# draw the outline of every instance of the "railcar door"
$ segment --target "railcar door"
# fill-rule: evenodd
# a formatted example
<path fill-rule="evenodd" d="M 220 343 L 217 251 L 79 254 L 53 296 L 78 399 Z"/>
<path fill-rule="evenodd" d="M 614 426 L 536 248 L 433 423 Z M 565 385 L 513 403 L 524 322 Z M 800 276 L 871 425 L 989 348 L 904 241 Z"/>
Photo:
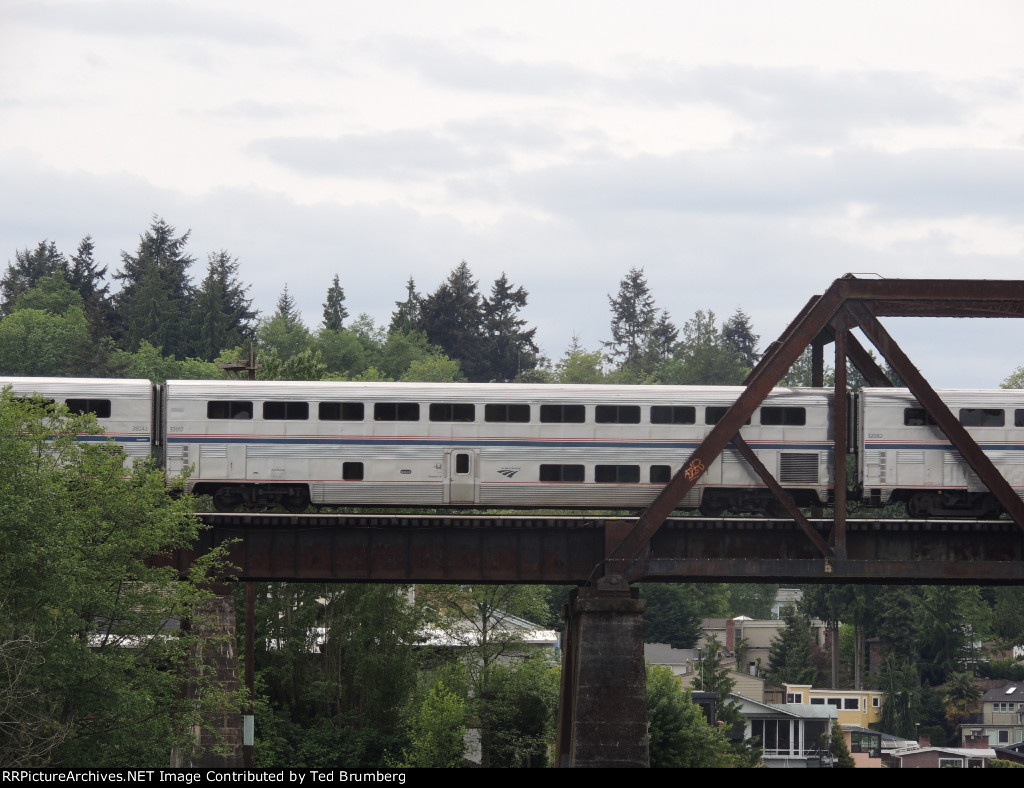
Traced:
<path fill-rule="evenodd" d="M 446 449 L 447 497 L 446 503 L 455 504 L 471 504 L 477 502 L 477 477 L 478 451 L 462 449 Z"/>

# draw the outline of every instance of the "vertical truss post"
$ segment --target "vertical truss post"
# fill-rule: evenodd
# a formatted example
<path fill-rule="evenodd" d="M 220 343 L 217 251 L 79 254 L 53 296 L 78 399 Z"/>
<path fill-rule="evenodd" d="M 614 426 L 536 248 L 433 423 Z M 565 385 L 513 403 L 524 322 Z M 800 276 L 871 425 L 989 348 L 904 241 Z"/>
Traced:
<path fill-rule="evenodd" d="M 847 468 L 846 464 L 847 444 L 847 362 L 846 358 L 848 333 L 845 315 L 841 311 L 835 318 L 835 381 L 833 403 L 833 427 L 834 433 L 833 456 L 833 522 L 832 537 L 837 560 L 843 561 L 847 560 L 846 526 L 847 490 Z"/>

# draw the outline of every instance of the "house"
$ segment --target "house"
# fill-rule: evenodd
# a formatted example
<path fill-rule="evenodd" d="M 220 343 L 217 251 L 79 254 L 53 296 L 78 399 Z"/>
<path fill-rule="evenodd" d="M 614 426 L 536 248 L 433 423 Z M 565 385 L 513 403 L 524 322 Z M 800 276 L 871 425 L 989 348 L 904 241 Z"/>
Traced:
<path fill-rule="evenodd" d="M 966 742 L 970 737 L 985 737 L 990 747 L 1004 747 L 1024 742 L 1024 682 L 1009 682 L 984 692 L 980 699 L 981 712 L 973 717 L 971 722 L 960 725 L 962 742 Z"/>
<path fill-rule="evenodd" d="M 728 656 L 737 656 L 740 662 L 737 666 L 737 670 L 752 675 L 763 673 L 770 665 L 769 654 L 772 640 L 776 638 L 785 626 L 785 622 L 781 620 L 759 620 L 741 616 L 730 619 L 716 618 L 702 620 L 702 635 L 698 643 L 697 649 L 706 650 L 710 640 L 716 637 Z M 813 619 L 811 623 L 815 643 L 821 645 L 824 641 L 825 624 Z"/>
<path fill-rule="evenodd" d="M 837 712 L 833 706 L 789 703 L 779 704 L 766 704 L 734 694 L 732 698 L 737 701 L 745 720 L 744 738 L 757 738 L 762 748 L 762 757 L 765 765 L 771 768 L 831 768 L 833 764 L 831 752 L 831 728 Z"/>
<path fill-rule="evenodd" d="M 916 741 L 908 740 L 886 733 L 857 726 L 842 726 L 842 732 L 849 751 L 857 768 L 886 768 L 894 765 L 894 755 L 919 749 L 921 745 Z"/>
<path fill-rule="evenodd" d="M 855 690 L 817 689 L 807 685 L 786 684 L 786 702 L 807 703 L 811 705 L 831 705 L 837 708 L 839 725 L 867 727 L 881 719 L 881 710 L 883 694 L 880 690 Z"/>
<path fill-rule="evenodd" d="M 899 768 L 986 768 L 989 761 L 996 757 L 995 749 L 983 747 L 977 748 L 922 747 L 900 753 L 894 753 L 894 767 Z"/>

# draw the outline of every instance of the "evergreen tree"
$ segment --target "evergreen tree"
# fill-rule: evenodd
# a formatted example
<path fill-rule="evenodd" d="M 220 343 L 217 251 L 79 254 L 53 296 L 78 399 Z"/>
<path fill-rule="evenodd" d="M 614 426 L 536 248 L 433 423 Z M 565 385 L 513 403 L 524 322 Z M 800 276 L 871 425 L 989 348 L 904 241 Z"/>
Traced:
<path fill-rule="evenodd" d="M 735 352 L 744 366 L 751 369 L 756 365 L 760 357 L 756 348 L 760 336 L 753 333 L 750 318 L 738 307 L 736 311 L 723 325 L 722 336 L 724 344 Z"/>
<path fill-rule="evenodd" d="M 335 274 L 331 286 L 328 290 L 325 303 L 323 305 L 323 327 L 330 331 L 339 331 L 343 328 L 344 320 L 350 315 L 344 305 L 345 299 L 344 289 L 340 286 L 339 275 Z"/>
<path fill-rule="evenodd" d="M 513 288 L 503 272 L 493 284 L 490 297 L 483 300 L 483 322 L 486 335 L 487 357 L 489 369 L 489 379 L 499 382 L 510 382 L 522 372 L 537 367 L 539 350 L 534 341 L 536 327 L 525 331 L 526 321 L 518 317 L 519 311 L 526 306 L 528 294 L 523 287 Z"/>
<path fill-rule="evenodd" d="M 644 640 L 651 643 L 666 643 L 676 648 L 694 648 L 701 635 L 702 618 L 724 614 L 727 603 L 727 593 L 725 584 L 697 583 L 653 583 L 640 585 L 640 594 L 647 602 L 644 624 Z"/>
<path fill-rule="evenodd" d="M 769 652 L 770 667 L 767 675 L 770 680 L 777 683 L 806 684 L 813 685 L 817 683 L 817 672 L 812 661 L 813 636 L 809 620 L 793 606 L 787 606 L 783 612 L 784 628 L 771 640 Z"/>
<path fill-rule="evenodd" d="M 80 242 L 74 255 L 71 256 L 67 274 L 68 283 L 81 294 L 86 315 L 93 329 L 94 337 L 99 338 L 106 335 L 113 324 L 113 309 L 109 294 L 109 285 L 105 282 L 107 266 L 100 267 L 94 258 L 94 245 L 90 235 L 86 235 Z"/>
<path fill-rule="evenodd" d="M 636 373 L 645 371 L 647 357 L 657 320 L 657 311 L 643 269 L 633 267 L 621 282 L 617 296 L 608 296 L 612 313 L 611 326 L 611 340 L 602 344 L 608 349 L 610 358 L 619 360 L 619 368 L 628 372 Z"/>
<path fill-rule="evenodd" d="M 224 250 L 209 255 L 207 274 L 196 294 L 192 324 L 194 331 L 192 350 L 197 357 L 208 361 L 216 358 L 223 350 L 241 345 L 253 335 L 253 323 L 258 313 L 251 308 L 253 300 L 247 297 L 249 287 L 241 284 L 238 278 L 238 261 Z"/>
<path fill-rule="evenodd" d="M 652 330 L 649 342 L 649 355 L 655 363 L 660 363 L 671 358 L 677 345 L 679 330 L 671 320 L 667 311 L 662 309 Z"/>
<path fill-rule="evenodd" d="M 430 343 L 439 346 L 450 359 L 459 361 L 469 381 L 474 382 L 487 382 L 490 378 L 483 318 L 482 299 L 467 263 L 463 260 L 450 274 L 447 280 L 431 295 L 421 300 L 420 307 L 419 327 L 426 335 Z"/>
<path fill-rule="evenodd" d="M 16 250 L 15 263 L 9 264 L 0 284 L 0 314 L 6 315 L 11 312 L 18 297 L 33 287 L 40 279 L 62 272 L 66 275 L 68 268 L 67 261 L 63 254 L 58 251 L 54 242 L 42 241 L 33 249 Z"/>
<path fill-rule="evenodd" d="M 175 227 L 155 216 L 150 228 L 141 238 L 135 255 L 122 251 L 122 269 L 113 276 L 121 283 L 121 290 L 114 296 L 118 325 L 118 335 L 129 350 L 137 350 L 143 338 L 169 355 L 185 357 L 188 347 L 188 327 L 195 293 L 187 272 L 195 259 L 185 252 L 190 230 L 177 237 Z"/>
<path fill-rule="evenodd" d="M 389 333 L 396 331 L 406 333 L 420 328 L 420 303 L 421 299 L 415 288 L 415 282 L 411 276 L 406 285 L 407 295 L 405 301 L 395 302 L 396 308 L 392 315 L 389 327 Z"/>

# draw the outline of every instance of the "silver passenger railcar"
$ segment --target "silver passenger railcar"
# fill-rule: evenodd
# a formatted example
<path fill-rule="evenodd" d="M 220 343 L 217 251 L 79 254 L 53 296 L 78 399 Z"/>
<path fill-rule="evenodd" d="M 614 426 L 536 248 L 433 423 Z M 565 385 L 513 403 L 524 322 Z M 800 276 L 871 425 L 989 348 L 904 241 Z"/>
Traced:
<path fill-rule="evenodd" d="M 855 444 L 858 448 L 857 477 L 864 503 L 878 505 L 893 502 L 904 502 L 911 517 L 985 517 L 1001 515 L 1002 507 L 908 390 L 892 388 L 864 388 L 858 396 Z M 1024 391 L 1000 390 L 947 390 L 936 392 L 1017 493 L 1024 493 Z"/>
<path fill-rule="evenodd" d="M 317 505 L 637 508 L 648 505 L 743 390 L 738 387 L 606 386 L 301 382 L 167 381 L 163 391 L 166 467 L 170 475 L 193 467 L 187 488 L 198 494 L 211 494 L 218 508 L 279 503 L 294 511 Z M 743 431 L 743 436 L 802 506 L 828 501 L 832 485 L 830 391 L 811 389 L 776 389 L 765 399 Z M 735 449 L 726 449 L 681 504 L 713 515 L 725 511 L 766 511 L 775 500 Z"/>
<path fill-rule="evenodd" d="M 65 404 L 72 413 L 93 413 L 106 435 L 84 435 L 79 438 L 88 441 L 103 441 L 110 438 L 126 451 L 128 462 L 149 458 L 158 433 L 154 432 L 155 416 L 154 386 L 149 380 L 136 379 L 60 378 L 0 377 L 0 389 L 9 387 L 14 395 L 24 397 L 36 395 L 52 401 Z"/>

